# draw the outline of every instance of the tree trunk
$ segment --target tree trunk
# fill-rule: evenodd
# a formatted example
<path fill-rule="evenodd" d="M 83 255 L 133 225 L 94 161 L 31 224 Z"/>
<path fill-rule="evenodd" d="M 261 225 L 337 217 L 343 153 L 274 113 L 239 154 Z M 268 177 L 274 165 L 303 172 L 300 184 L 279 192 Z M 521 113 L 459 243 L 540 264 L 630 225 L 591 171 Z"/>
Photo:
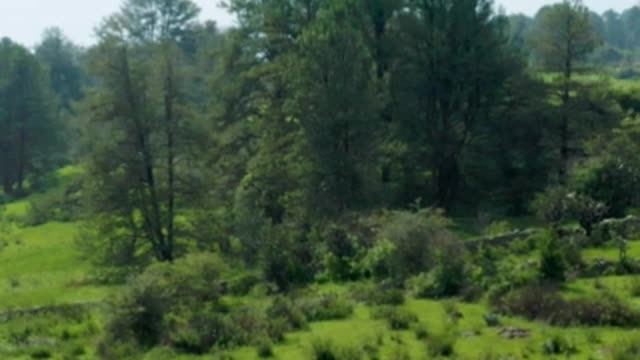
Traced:
<path fill-rule="evenodd" d="M 564 71 L 563 87 L 562 94 L 562 109 L 560 135 L 560 158 L 561 162 L 559 172 L 559 177 L 562 184 L 566 184 L 570 156 L 569 151 L 570 134 L 569 131 L 569 110 L 572 73 L 572 44 L 570 39 L 567 43 Z"/>
<path fill-rule="evenodd" d="M 449 157 L 441 161 L 438 167 L 437 174 L 437 183 L 436 200 L 438 206 L 446 210 L 450 210 L 454 200 L 458 186 L 460 176 L 459 171 L 459 166 L 457 158 L 454 156 L 449 156 Z"/>
<path fill-rule="evenodd" d="M 167 59 L 167 68 L 165 96 L 165 113 L 166 129 L 167 151 L 167 177 L 168 181 L 167 198 L 167 242 L 166 246 L 167 258 L 168 262 L 173 260 L 174 236 L 175 200 L 175 152 L 174 145 L 175 141 L 174 136 L 175 129 L 173 104 L 174 100 L 173 68 L 170 60 Z"/>

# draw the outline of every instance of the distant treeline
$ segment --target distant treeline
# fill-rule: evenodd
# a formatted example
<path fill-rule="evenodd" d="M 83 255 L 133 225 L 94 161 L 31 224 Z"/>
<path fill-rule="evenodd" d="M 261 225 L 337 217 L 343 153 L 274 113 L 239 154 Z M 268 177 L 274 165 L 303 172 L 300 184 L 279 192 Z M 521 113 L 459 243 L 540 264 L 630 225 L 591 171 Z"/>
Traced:
<path fill-rule="evenodd" d="M 640 60 L 640 6 L 634 6 L 619 13 L 612 9 L 600 14 L 589 10 L 589 17 L 590 23 L 601 45 L 589 58 L 594 64 L 607 64 L 621 66 L 626 66 L 636 63 Z M 535 33 L 535 29 L 547 12 L 552 10 L 552 5 L 542 7 L 534 17 L 521 14 L 509 15 L 510 31 L 510 37 L 513 44 L 522 49 L 528 49 L 528 39 Z"/>

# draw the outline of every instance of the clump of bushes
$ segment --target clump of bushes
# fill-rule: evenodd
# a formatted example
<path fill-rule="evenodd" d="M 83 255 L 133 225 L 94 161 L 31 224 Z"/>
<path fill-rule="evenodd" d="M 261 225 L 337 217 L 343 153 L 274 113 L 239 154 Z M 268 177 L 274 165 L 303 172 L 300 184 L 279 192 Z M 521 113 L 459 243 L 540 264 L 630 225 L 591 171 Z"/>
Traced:
<path fill-rule="evenodd" d="M 45 193 L 39 194 L 29 201 L 26 214 L 20 219 L 25 225 L 32 226 L 40 225 L 50 221 L 58 221 L 62 222 L 71 221 L 78 218 L 81 207 L 81 190 L 82 184 L 81 180 L 75 180 L 64 186 L 63 188 Z"/>
<path fill-rule="evenodd" d="M 264 358 L 270 358 L 274 356 L 273 348 L 273 344 L 269 338 L 261 338 L 258 340 L 257 347 L 257 353 L 259 357 Z"/>
<path fill-rule="evenodd" d="M 629 339 L 620 340 L 610 349 L 611 355 L 611 360 L 635 360 L 640 358 L 640 339 L 636 338 L 627 338 Z"/>
<path fill-rule="evenodd" d="M 381 306 L 373 310 L 373 314 L 372 314 L 375 319 L 382 319 L 386 321 L 390 329 L 395 330 L 405 330 L 409 329 L 414 324 L 418 322 L 418 317 L 412 312 L 402 307 Z"/>
<path fill-rule="evenodd" d="M 288 299 L 276 298 L 267 313 L 251 307 L 228 308 L 221 299 L 227 284 L 223 279 L 226 269 L 221 260 L 212 254 L 189 255 L 170 264 L 154 264 L 129 283 L 121 295 L 113 304 L 112 314 L 107 324 L 105 334 L 98 349 L 103 358 L 127 358 L 131 353 L 163 344 L 184 352 L 200 354 L 207 352 L 213 347 L 225 348 L 231 346 L 254 345 L 266 351 L 266 343 L 283 340 L 285 332 L 306 326 L 306 317 L 299 308 L 292 305 Z"/>
<path fill-rule="evenodd" d="M 394 286 L 386 281 L 382 283 L 361 285 L 356 286 L 352 291 L 352 297 L 358 301 L 362 301 L 370 305 L 402 305 L 405 301 L 405 294 L 403 289 Z"/>
<path fill-rule="evenodd" d="M 340 346 L 330 340 L 324 339 L 313 339 L 311 346 L 311 350 L 309 360 L 359 360 L 363 359 L 365 355 L 363 350 L 361 348 L 353 346 Z"/>
<path fill-rule="evenodd" d="M 286 324 L 288 330 L 299 330 L 306 329 L 308 322 L 304 313 L 298 303 L 291 299 L 283 296 L 278 296 L 273 301 L 271 305 L 267 310 L 267 316 L 272 319 L 276 319 L 281 321 Z"/>
<path fill-rule="evenodd" d="M 512 292 L 501 298 L 498 302 L 493 304 L 497 309 L 507 314 L 522 316 L 530 320 L 541 320 L 557 326 L 605 326 L 634 327 L 640 325 L 640 312 L 636 310 L 612 295 L 603 294 L 594 298 L 582 299 L 564 299 L 558 291 L 552 287 L 530 286 Z"/>
<path fill-rule="evenodd" d="M 455 347 L 457 340 L 456 336 L 450 332 L 444 332 L 446 333 L 436 334 L 428 338 L 426 342 L 428 355 L 433 358 L 452 357 L 455 353 Z"/>
<path fill-rule="evenodd" d="M 565 355 L 570 356 L 576 354 L 578 351 L 577 347 L 574 342 L 558 334 L 554 334 L 553 336 L 549 338 L 544 341 L 542 350 L 545 355 Z"/>
<path fill-rule="evenodd" d="M 347 298 L 332 293 L 330 293 L 302 299 L 300 303 L 301 309 L 307 320 L 311 322 L 316 321 L 335 320 L 348 318 L 353 312 L 353 305 Z"/>
<path fill-rule="evenodd" d="M 401 280 L 430 270 L 437 265 L 437 259 L 440 249 L 444 249 L 454 244 L 459 244 L 458 240 L 452 232 L 448 230 L 449 222 L 440 211 L 431 209 L 424 209 L 416 212 L 396 211 L 388 214 L 377 237 L 385 246 L 386 252 L 378 259 L 378 264 L 372 265 L 380 275 L 385 274 Z"/>

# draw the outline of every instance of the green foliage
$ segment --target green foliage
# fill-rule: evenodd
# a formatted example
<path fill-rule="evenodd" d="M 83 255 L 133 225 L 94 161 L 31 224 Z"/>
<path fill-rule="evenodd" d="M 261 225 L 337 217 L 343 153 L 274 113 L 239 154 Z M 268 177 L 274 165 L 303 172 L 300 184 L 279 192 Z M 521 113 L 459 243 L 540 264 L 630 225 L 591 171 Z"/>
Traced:
<path fill-rule="evenodd" d="M 390 329 L 395 330 L 405 330 L 410 329 L 412 325 L 418 322 L 417 315 L 403 307 L 386 306 L 382 306 L 375 309 L 373 313 L 373 317 L 377 319 L 385 319 Z"/>
<path fill-rule="evenodd" d="M 591 236 L 594 226 L 605 218 L 608 210 L 607 206 L 603 203 L 597 201 L 588 196 L 577 194 L 572 197 L 572 212 L 585 232 L 587 236 Z"/>
<path fill-rule="evenodd" d="M 132 341 L 136 344 L 145 347 L 155 345 L 166 339 L 177 346 L 191 351 L 200 352 L 208 350 L 215 343 L 222 340 L 216 334 L 203 331 L 207 325 L 214 328 L 225 327 L 225 321 L 215 310 L 220 306 L 219 299 L 222 294 L 222 278 L 225 268 L 220 259 L 212 255 L 203 254 L 189 256 L 179 260 L 173 264 L 161 263 L 152 265 L 140 275 L 131 281 L 120 297 L 114 301 L 112 314 L 106 329 L 107 337 L 104 341 L 116 343 Z"/>
<path fill-rule="evenodd" d="M 273 319 L 282 319 L 287 323 L 290 330 L 298 330 L 305 329 L 308 324 L 306 316 L 299 305 L 294 300 L 281 296 L 275 298 L 267 311 L 268 316 Z"/>
<path fill-rule="evenodd" d="M 367 284 L 359 285 L 353 288 L 352 294 L 355 299 L 359 300 L 371 305 L 402 305 L 405 301 L 405 295 L 403 289 L 395 287 L 388 283 L 377 283 L 373 284 Z"/>
<path fill-rule="evenodd" d="M 268 226 L 264 228 L 264 242 L 260 250 L 260 263 L 264 279 L 268 282 L 275 284 L 280 291 L 286 291 L 297 285 L 305 284 L 311 282 L 314 278 L 317 271 L 317 266 L 314 255 L 315 249 L 308 236 L 303 230 L 288 224 L 284 224 L 279 226 Z"/>
<path fill-rule="evenodd" d="M 449 222 L 439 210 L 425 209 L 414 212 L 395 211 L 388 214 L 388 219 L 384 222 L 377 237 L 382 241 L 389 241 L 393 246 L 393 250 L 386 261 L 389 267 L 388 273 L 397 279 L 405 279 L 410 276 L 432 269 L 438 264 L 438 256 L 445 256 L 453 253 L 453 247 L 459 249 L 457 239 L 447 228 Z M 389 245 L 383 245 L 383 249 L 390 250 Z"/>
<path fill-rule="evenodd" d="M 640 148 L 639 134 L 640 130 L 639 121 L 633 118 L 628 118 L 623 121 L 618 128 L 613 129 L 613 136 L 604 144 L 597 143 L 593 145 L 595 154 L 597 147 L 601 147 L 597 151 L 598 156 L 593 160 L 577 170 L 575 177 L 576 188 L 581 192 L 600 202 L 605 203 L 609 210 L 608 215 L 620 217 L 631 207 L 636 206 L 638 200 L 635 195 L 640 183 L 640 165 L 632 154 Z M 605 146 L 606 151 L 602 151 L 602 146 Z"/>
<path fill-rule="evenodd" d="M 539 271 L 540 277 L 543 280 L 554 282 L 563 282 L 565 279 L 567 269 L 568 271 L 568 266 L 566 254 L 566 247 L 556 235 L 550 234 L 541 240 L 540 247 L 540 267 Z"/>
<path fill-rule="evenodd" d="M 360 349 L 354 346 L 340 346 L 329 340 L 325 339 L 314 339 L 311 345 L 311 352 L 309 360 L 360 360 L 364 358 L 364 352 Z"/>
<path fill-rule="evenodd" d="M 564 187 L 550 187 L 536 197 L 532 205 L 533 209 L 540 220 L 553 227 L 557 227 L 562 222 L 567 219 L 570 213 L 571 207 L 569 193 Z"/>
<path fill-rule="evenodd" d="M 53 106 L 53 98 L 42 65 L 30 51 L 4 37 L 0 42 L 0 93 L 0 126 L 4 129 L 0 138 L 0 146 L 3 150 L 0 156 L 0 186 L 5 196 L 23 196 L 29 190 L 27 186 L 37 184 L 45 174 L 59 166 L 64 149 L 61 139 L 62 128 Z"/>
<path fill-rule="evenodd" d="M 611 360 L 629 360 L 636 359 L 640 354 L 640 346 L 636 338 L 629 338 L 627 339 L 620 339 L 610 348 L 611 354 Z"/>
<path fill-rule="evenodd" d="M 353 305 L 349 300 L 342 296 L 333 293 L 329 293 L 305 298 L 300 301 L 301 310 L 305 315 L 306 319 L 311 322 L 316 321 L 347 319 L 353 312 Z"/>
<path fill-rule="evenodd" d="M 483 230 L 483 234 L 487 236 L 494 236 L 506 234 L 512 232 L 514 229 L 511 224 L 507 221 L 495 221 L 490 224 Z"/>
<path fill-rule="evenodd" d="M 567 1 L 545 7 L 538 13 L 531 39 L 531 44 L 537 59 L 549 69 L 553 71 L 565 71 L 568 65 L 570 71 L 577 61 L 584 60 L 587 55 L 594 50 L 597 44 L 597 38 L 589 18 L 589 10 L 579 1 Z"/>
<path fill-rule="evenodd" d="M 567 338 L 558 334 L 554 334 L 553 336 L 545 340 L 543 344 L 543 353 L 549 356 L 558 355 L 562 355 L 571 356 L 579 352 L 574 342 Z"/>
<path fill-rule="evenodd" d="M 522 316 L 532 320 L 541 320 L 557 326 L 590 326 L 594 327 L 605 326 L 633 327 L 640 323 L 640 312 L 612 294 L 604 294 L 589 298 L 565 299 L 555 289 L 536 286 L 529 286 L 513 292 L 499 300 L 495 306 L 508 314 Z"/>
<path fill-rule="evenodd" d="M 427 352 L 430 356 L 435 358 L 439 357 L 443 357 L 445 358 L 454 356 L 457 339 L 455 335 L 449 332 L 444 332 L 446 333 L 436 334 L 428 338 L 427 343 Z"/>
<path fill-rule="evenodd" d="M 257 352 L 259 357 L 262 358 L 270 358 L 274 356 L 273 347 L 273 345 L 269 339 L 265 338 L 266 339 L 260 339 L 257 345 Z"/>

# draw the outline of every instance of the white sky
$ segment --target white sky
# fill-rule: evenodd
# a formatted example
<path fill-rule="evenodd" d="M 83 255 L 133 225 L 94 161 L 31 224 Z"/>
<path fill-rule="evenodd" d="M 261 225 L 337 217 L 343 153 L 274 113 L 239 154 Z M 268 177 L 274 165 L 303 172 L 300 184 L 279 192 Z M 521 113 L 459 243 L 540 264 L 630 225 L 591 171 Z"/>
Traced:
<path fill-rule="evenodd" d="M 51 26 L 58 26 L 75 42 L 82 45 L 88 45 L 94 43 L 93 30 L 104 17 L 115 12 L 119 9 L 122 0 L 0 0 L 0 37 L 6 36 L 27 46 L 32 46 L 38 42 L 44 29 Z M 215 19 L 221 27 L 233 25 L 233 19 L 225 10 L 218 7 L 218 0 L 194 0 L 202 9 L 201 19 Z M 542 5 L 556 2 L 553 0 L 496 0 L 496 4 L 505 8 L 508 13 L 522 13 L 533 15 Z M 585 4 L 595 11 L 600 12 L 613 8 L 620 11 L 639 3 L 640 0 L 585 0 Z"/>

